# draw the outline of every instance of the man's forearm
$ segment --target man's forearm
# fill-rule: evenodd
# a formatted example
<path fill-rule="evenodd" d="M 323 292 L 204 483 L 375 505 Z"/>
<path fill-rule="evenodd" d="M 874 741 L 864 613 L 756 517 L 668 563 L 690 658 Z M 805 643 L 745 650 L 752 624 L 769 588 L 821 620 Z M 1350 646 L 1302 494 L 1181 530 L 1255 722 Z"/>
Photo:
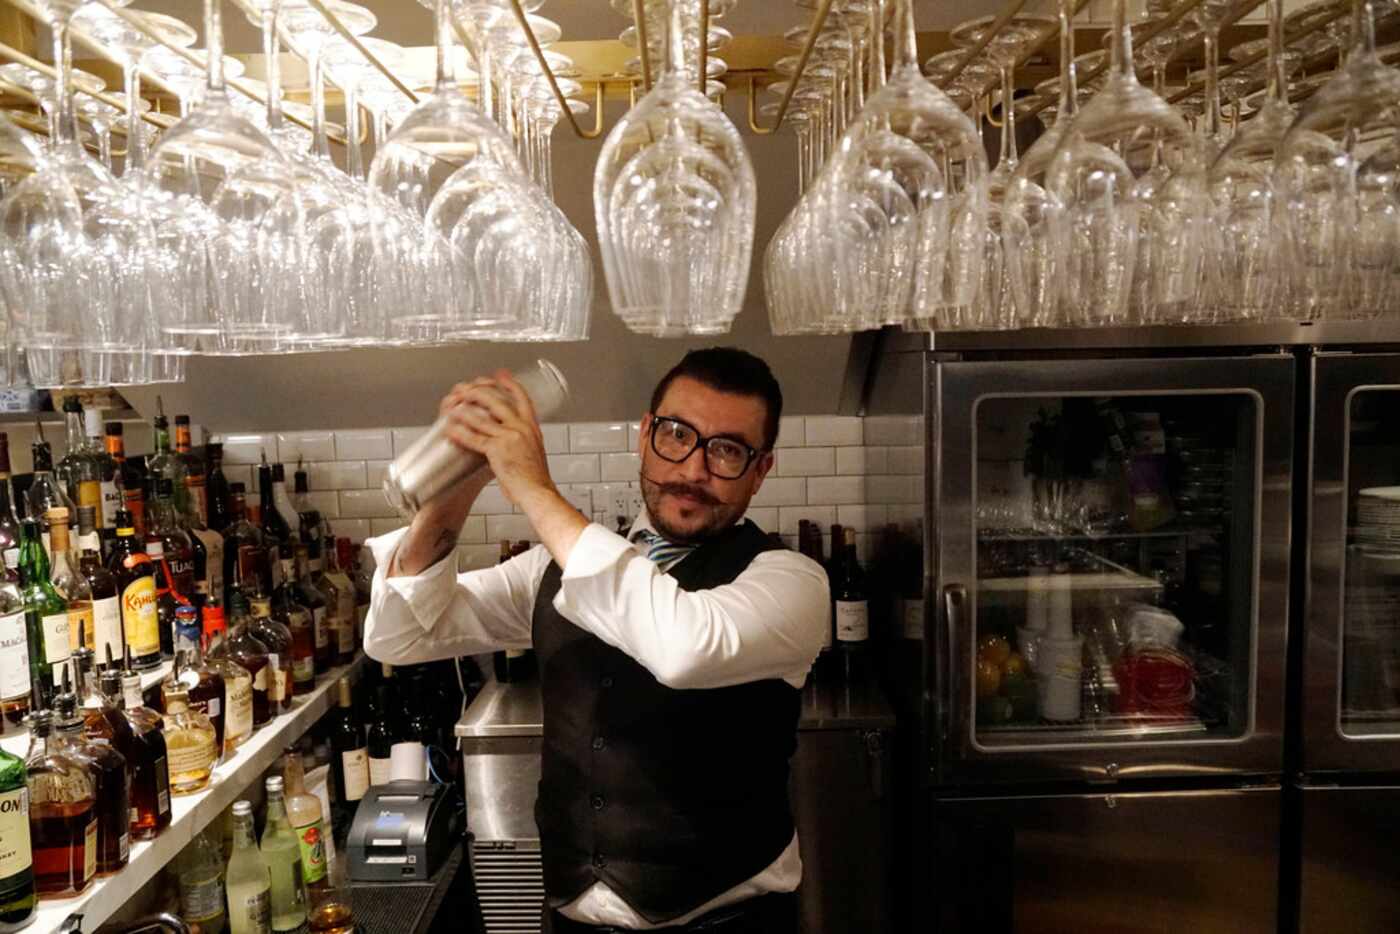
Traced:
<path fill-rule="evenodd" d="M 457 543 L 461 529 L 477 497 L 492 478 L 490 470 L 482 470 L 455 488 L 426 503 L 418 512 L 396 551 L 394 560 L 388 572 L 390 577 L 419 575 L 447 555 Z"/>

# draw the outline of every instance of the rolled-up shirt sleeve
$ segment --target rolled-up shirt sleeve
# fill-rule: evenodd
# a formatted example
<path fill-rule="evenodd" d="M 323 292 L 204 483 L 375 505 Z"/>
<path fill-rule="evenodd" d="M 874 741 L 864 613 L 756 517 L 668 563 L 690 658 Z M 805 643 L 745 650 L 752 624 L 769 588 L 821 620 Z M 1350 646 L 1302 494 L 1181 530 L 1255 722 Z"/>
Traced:
<path fill-rule="evenodd" d="M 376 660 L 392 664 L 410 664 L 504 649 L 525 649 L 531 646 L 531 619 L 535 595 L 550 558 L 542 546 L 490 568 L 457 573 L 455 551 L 418 575 L 389 577 L 387 573 L 406 528 L 367 541 L 376 563 L 364 638 L 365 652 Z"/>
<path fill-rule="evenodd" d="M 679 689 L 714 688 L 778 677 L 800 688 L 822 645 L 831 618 L 826 572 L 813 560 L 789 550 L 761 552 L 733 582 L 708 590 L 686 591 L 620 536 L 595 523 L 585 529 L 568 557 L 555 607 L 570 620 L 636 660 L 665 685 Z"/>

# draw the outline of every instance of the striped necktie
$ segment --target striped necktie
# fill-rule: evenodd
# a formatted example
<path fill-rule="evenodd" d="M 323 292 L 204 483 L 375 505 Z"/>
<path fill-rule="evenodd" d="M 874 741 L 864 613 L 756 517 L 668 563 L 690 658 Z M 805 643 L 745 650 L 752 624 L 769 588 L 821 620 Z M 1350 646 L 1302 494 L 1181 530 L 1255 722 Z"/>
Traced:
<path fill-rule="evenodd" d="M 643 552 L 647 558 L 657 564 L 660 570 L 664 571 L 692 552 L 698 546 L 673 543 L 654 531 L 642 528 L 633 534 L 632 541 L 642 546 Z"/>

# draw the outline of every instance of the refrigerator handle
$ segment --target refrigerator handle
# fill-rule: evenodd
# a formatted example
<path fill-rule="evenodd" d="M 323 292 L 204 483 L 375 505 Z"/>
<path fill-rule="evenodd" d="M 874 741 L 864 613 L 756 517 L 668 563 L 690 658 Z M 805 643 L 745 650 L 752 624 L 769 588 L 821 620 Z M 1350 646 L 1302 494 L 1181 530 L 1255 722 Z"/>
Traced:
<path fill-rule="evenodd" d="M 940 740 L 948 740 L 953 694 L 953 650 L 959 630 L 965 623 L 967 600 L 967 589 L 963 584 L 948 584 L 943 588 L 944 610 L 944 625 L 938 628 L 940 635 L 935 648 L 935 662 L 939 688 L 938 695 Z"/>

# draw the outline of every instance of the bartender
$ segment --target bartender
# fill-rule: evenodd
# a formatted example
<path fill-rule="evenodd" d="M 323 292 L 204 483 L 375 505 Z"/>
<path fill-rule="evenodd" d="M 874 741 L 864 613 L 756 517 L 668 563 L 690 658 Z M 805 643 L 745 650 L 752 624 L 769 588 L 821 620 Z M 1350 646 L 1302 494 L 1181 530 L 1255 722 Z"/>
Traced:
<path fill-rule="evenodd" d="M 553 934 L 661 929 L 729 934 L 796 934 L 802 865 L 787 792 L 802 687 L 829 625 L 828 580 L 817 562 L 777 546 L 743 514 L 771 468 L 782 403 L 780 387 L 764 360 L 736 348 L 692 350 L 662 378 L 640 423 L 640 483 L 645 505 L 626 538 L 587 520 L 562 497 L 550 476 L 540 427 L 528 394 L 505 372 L 456 386 L 440 403 L 455 445 L 484 455 L 503 492 L 528 518 L 543 544 L 501 565 L 458 575 L 452 557 L 462 524 L 489 478 L 484 470 L 422 508 L 409 528 L 369 541 L 377 563 L 365 640 L 366 652 L 383 663 L 408 664 L 504 649 L 536 649 L 544 707 L 542 774 L 536 807 L 546 890 L 544 930 Z"/>

